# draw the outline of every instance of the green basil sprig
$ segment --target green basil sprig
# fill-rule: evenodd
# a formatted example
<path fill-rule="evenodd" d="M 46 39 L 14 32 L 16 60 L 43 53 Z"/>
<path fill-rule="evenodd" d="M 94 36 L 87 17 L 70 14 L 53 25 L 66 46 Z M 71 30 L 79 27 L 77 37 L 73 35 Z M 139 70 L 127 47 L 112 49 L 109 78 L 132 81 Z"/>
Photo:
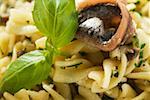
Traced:
<path fill-rule="evenodd" d="M 35 0 L 35 5 L 33 13 L 33 16 L 35 23 L 39 30 L 49 38 L 49 41 L 53 47 L 58 48 L 63 46 L 70 42 L 72 40 L 77 29 L 78 23 L 78 19 L 77 12 L 75 6 L 75 1 L 73 0 Z"/>
<path fill-rule="evenodd" d="M 50 70 L 50 66 L 51 66 L 49 62 L 51 62 L 50 60 L 48 61 L 47 57 L 49 52 L 47 51 L 41 51 L 37 50 L 25 54 L 19 58 L 14 62 L 12 62 L 8 67 L 8 71 L 7 69 L 6 73 L 3 78 L 0 84 L 0 88 L 1 92 L 7 91 L 8 92 L 14 93 L 18 91 L 19 89 L 24 88 L 29 89 L 33 87 L 34 85 L 39 84 L 45 79 L 46 79 L 49 74 Z"/>
<path fill-rule="evenodd" d="M 77 29 L 78 23 L 78 18 L 75 6 L 75 1 L 73 0 L 35 0 L 35 3 L 33 13 L 33 17 L 35 24 L 40 31 L 48 38 L 46 45 L 46 50 L 40 51 L 38 50 L 27 53 L 23 55 L 15 61 L 9 65 L 7 70 L 5 74 L 0 83 L 0 91 L 3 92 L 8 91 L 6 92 L 14 93 L 23 88 L 30 89 L 34 86 L 41 83 L 42 81 L 48 77 L 51 67 L 53 59 L 53 58 L 56 54 L 58 52 L 59 48 L 65 45 L 71 41 L 72 40 Z"/>

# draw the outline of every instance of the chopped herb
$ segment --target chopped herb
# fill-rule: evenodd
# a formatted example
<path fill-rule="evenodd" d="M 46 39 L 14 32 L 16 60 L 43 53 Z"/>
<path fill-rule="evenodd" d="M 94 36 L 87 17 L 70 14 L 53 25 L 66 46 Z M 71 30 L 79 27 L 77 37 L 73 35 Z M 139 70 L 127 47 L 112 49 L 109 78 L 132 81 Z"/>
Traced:
<path fill-rule="evenodd" d="M 143 57 L 143 48 L 144 48 L 146 44 L 144 42 L 140 47 L 139 57 L 140 61 L 137 63 L 135 63 L 136 68 L 137 67 L 140 67 L 143 63 L 144 62 Z"/>
<path fill-rule="evenodd" d="M 143 57 L 143 51 L 144 50 L 140 51 L 139 56 L 140 59 L 144 58 Z"/>
<path fill-rule="evenodd" d="M 136 4 L 140 4 L 140 0 L 137 0 L 138 1 L 134 3 Z"/>
<path fill-rule="evenodd" d="M 134 67 L 138 67 L 138 64 L 137 63 L 133 64 L 136 66 Z"/>
<path fill-rule="evenodd" d="M 139 68 L 143 63 L 145 61 L 141 60 L 140 60 L 139 64 Z"/>
<path fill-rule="evenodd" d="M 143 64 L 144 60 L 140 60 L 138 64 L 136 62 L 135 65 L 137 67 L 139 67 Z"/>
<path fill-rule="evenodd" d="M 65 67 L 76 67 L 76 69 L 79 65 L 83 64 L 81 61 L 80 63 L 74 65 L 68 66 Z"/>
<path fill-rule="evenodd" d="M 143 43 L 140 48 L 141 49 L 143 49 L 144 48 L 146 44 L 144 43 Z"/>
<path fill-rule="evenodd" d="M 82 64 L 84 63 L 81 62 L 73 65 L 62 67 L 60 68 L 65 69 L 67 67 L 73 67 L 77 68 Z"/>

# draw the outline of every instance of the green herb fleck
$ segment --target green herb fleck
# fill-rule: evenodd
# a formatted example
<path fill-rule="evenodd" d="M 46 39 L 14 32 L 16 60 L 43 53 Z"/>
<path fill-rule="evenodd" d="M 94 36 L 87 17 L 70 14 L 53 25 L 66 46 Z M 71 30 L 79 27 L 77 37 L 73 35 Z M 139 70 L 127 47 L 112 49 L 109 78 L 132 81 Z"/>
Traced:
<path fill-rule="evenodd" d="M 140 48 L 141 49 L 143 49 L 144 48 L 146 44 L 144 43 L 143 43 Z"/>
<path fill-rule="evenodd" d="M 134 3 L 136 4 L 140 4 L 141 1 L 139 0 L 136 0 L 138 1 Z"/>
<path fill-rule="evenodd" d="M 140 51 L 139 56 L 140 59 L 144 58 L 143 57 L 143 51 L 144 50 Z"/>
<path fill-rule="evenodd" d="M 135 67 L 140 67 L 144 62 L 144 60 L 140 60 L 138 64 L 136 63 L 135 62 Z"/>
<path fill-rule="evenodd" d="M 139 65 L 139 67 L 143 64 L 144 60 L 140 60 Z"/>
<path fill-rule="evenodd" d="M 143 57 L 143 50 L 146 44 L 144 43 L 140 46 L 139 59 L 140 61 L 139 62 L 134 64 L 136 67 L 140 67 L 144 62 Z"/>
<path fill-rule="evenodd" d="M 65 67 L 75 67 L 76 68 L 82 64 L 83 64 L 81 61 L 80 63 L 74 65 L 68 66 Z"/>

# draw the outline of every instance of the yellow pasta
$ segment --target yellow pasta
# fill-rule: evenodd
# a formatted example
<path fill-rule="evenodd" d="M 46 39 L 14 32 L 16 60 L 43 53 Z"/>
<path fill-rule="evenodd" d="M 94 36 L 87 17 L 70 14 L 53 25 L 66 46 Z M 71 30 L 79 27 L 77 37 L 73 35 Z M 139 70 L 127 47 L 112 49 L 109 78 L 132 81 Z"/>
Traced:
<path fill-rule="evenodd" d="M 14 95 L 17 99 L 22 100 L 30 100 L 29 97 L 28 92 L 24 89 L 21 90 Z"/>
<path fill-rule="evenodd" d="M 119 74 L 117 78 L 113 76 L 114 77 L 110 78 L 110 83 L 109 81 L 108 79 L 106 82 L 108 81 L 110 84 L 109 85 L 107 88 L 101 88 L 103 87 L 98 85 L 100 84 L 96 83 L 93 83 L 92 90 L 94 92 L 98 93 L 103 92 L 109 89 L 111 89 L 118 85 L 119 81 L 120 83 L 125 73 L 127 65 L 127 59 L 125 55 L 123 53 L 121 57 L 121 62 L 118 67 L 118 72 Z M 110 71 L 107 73 L 112 73 Z"/>
<path fill-rule="evenodd" d="M 32 51 L 36 49 L 34 44 L 30 41 L 28 40 L 24 40 L 22 43 L 25 48 L 25 52 L 29 52 Z"/>
<path fill-rule="evenodd" d="M 43 88 L 51 95 L 54 100 L 65 100 L 65 98 L 63 97 L 55 91 L 53 90 L 51 85 L 49 86 L 45 84 L 43 84 Z"/>
<path fill-rule="evenodd" d="M 104 71 L 91 71 L 88 75 L 89 78 L 94 80 L 100 85 L 102 85 L 104 76 Z"/>
<path fill-rule="evenodd" d="M 110 53 L 110 57 L 113 58 L 117 57 L 118 60 L 120 60 L 121 56 L 121 52 L 119 48 L 117 48 L 111 52 Z"/>
<path fill-rule="evenodd" d="M 125 75 L 127 75 L 132 72 L 135 68 L 136 67 L 135 64 L 136 63 L 138 62 L 138 57 L 134 58 L 133 60 L 129 61 L 127 67 Z"/>
<path fill-rule="evenodd" d="M 126 70 L 127 64 L 127 59 L 125 55 L 123 54 L 122 53 L 121 59 L 121 63 L 118 67 L 119 71 L 117 71 L 121 74 L 119 74 L 118 78 L 112 78 L 110 84 L 109 88 L 110 87 L 111 88 L 115 86 L 120 82 L 124 75 Z"/>
<path fill-rule="evenodd" d="M 16 35 L 14 34 L 9 34 L 10 38 L 9 39 L 8 51 L 11 52 L 12 52 L 14 46 L 16 41 Z"/>
<path fill-rule="evenodd" d="M 91 92 L 90 90 L 83 87 L 79 87 L 78 90 L 80 95 L 86 99 L 84 100 L 101 100 L 99 96 L 98 95 Z"/>
<path fill-rule="evenodd" d="M 150 27 L 150 19 L 146 17 L 143 17 L 141 21 L 141 27 L 145 33 L 150 34 L 149 25 Z"/>
<path fill-rule="evenodd" d="M 32 16 L 32 9 L 33 5 L 29 3 L 26 4 L 22 6 L 24 7 L 19 7 L 16 9 L 11 9 L 10 12 L 10 19 L 7 24 L 6 29 L 7 32 L 10 33 L 19 35 L 23 35 L 30 36 L 34 33 L 38 32 L 37 28 L 32 24 L 34 24 Z"/>
<path fill-rule="evenodd" d="M 145 100 L 149 100 L 149 97 L 150 93 L 148 92 L 144 92 L 142 93 L 136 97 L 131 100 L 140 100 L 144 99 Z"/>
<path fill-rule="evenodd" d="M 105 92 L 108 96 L 116 99 L 117 97 L 118 99 L 121 92 L 121 89 L 120 91 L 119 87 L 114 87 L 116 88 L 113 88 Z"/>
<path fill-rule="evenodd" d="M 135 82 L 138 87 L 142 90 L 150 92 L 150 83 L 148 81 L 144 80 L 136 80 Z"/>
<path fill-rule="evenodd" d="M 77 54 L 85 45 L 86 44 L 78 40 L 71 42 L 70 44 L 60 49 L 60 50 L 66 54 L 71 55 Z"/>
<path fill-rule="evenodd" d="M 76 69 L 78 68 L 70 69 L 64 69 L 56 67 L 53 78 L 54 81 L 57 82 L 71 83 L 76 82 L 86 77 L 87 77 L 87 76 L 89 72 L 94 70 L 98 70 L 100 68 L 95 67 L 91 68 L 86 68 L 86 67 L 82 69 Z"/>
<path fill-rule="evenodd" d="M 55 64 L 56 67 L 60 67 L 60 68 L 64 67 L 68 67 L 69 68 L 70 66 L 70 69 L 72 65 L 72 67 L 77 65 L 79 64 L 79 66 L 83 66 L 82 65 L 84 66 L 81 68 L 88 67 L 92 66 L 92 65 L 88 60 L 82 59 L 71 59 L 73 60 L 60 61 L 56 61 Z M 80 68 L 81 67 L 79 67 L 79 68 Z"/>
<path fill-rule="evenodd" d="M 92 85 L 94 81 L 93 80 L 88 78 L 87 76 L 86 78 L 85 78 L 81 80 L 76 82 L 77 84 L 88 89 L 91 89 Z"/>
<path fill-rule="evenodd" d="M 114 67 L 116 66 L 112 64 L 114 64 L 114 62 L 110 60 L 105 60 L 103 63 L 104 71 L 105 75 L 104 73 L 103 85 L 102 83 L 102 88 L 107 89 L 109 86 L 111 78 L 112 70 L 113 66 Z"/>
<path fill-rule="evenodd" d="M 139 39 L 140 44 L 146 43 L 145 44 L 147 45 L 144 47 L 144 51 L 143 54 L 144 52 L 143 56 L 145 60 L 147 58 L 150 56 L 150 51 L 149 53 L 150 47 L 150 36 L 146 34 L 143 30 L 139 29 L 137 29 L 137 35 Z"/>
<path fill-rule="evenodd" d="M 6 66 L 10 63 L 11 59 L 11 58 L 7 56 L 1 59 L 0 60 L 0 67 L 8 67 Z"/>
<path fill-rule="evenodd" d="M 11 19 L 14 23 L 19 24 L 27 25 L 28 24 L 33 24 L 32 13 L 30 13 L 31 11 L 30 12 L 24 9 L 16 10 L 14 9 L 9 12 L 11 12 L 10 15 L 11 13 L 10 21 Z M 23 10 L 25 11 L 22 11 Z"/>
<path fill-rule="evenodd" d="M 28 93 L 31 99 L 34 100 L 49 100 L 49 95 L 46 91 L 42 90 L 38 92 L 32 91 L 28 91 Z M 24 99 L 23 97 L 22 99 Z"/>
<path fill-rule="evenodd" d="M 36 48 L 38 49 L 42 49 L 46 48 L 46 44 L 45 44 L 47 40 L 47 38 L 45 37 L 43 37 L 35 41 Z"/>
<path fill-rule="evenodd" d="M 137 79 L 150 80 L 150 72 L 137 72 L 135 73 L 131 73 L 127 75 L 128 78 Z"/>
<path fill-rule="evenodd" d="M 141 9 L 141 13 L 145 16 L 149 16 L 150 18 L 150 2 L 149 2 Z"/>
<path fill-rule="evenodd" d="M 120 99 L 127 98 L 132 98 L 136 96 L 136 92 L 131 88 L 133 87 L 129 87 L 131 86 L 127 84 L 123 84 L 122 87 L 122 91 L 119 97 Z"/>
<path fill-rule="evenodd" d="M 70 100 L 71 100 L 72 96 L 70 86 L 68 84 L 60 83 L 54 83 L 56 87 L 56 91 L 62 95 L 65 99 Z M 64 93 L 64 91 L 65 91 L 65 92 Z"/>
<path fill-rule="evenodd" d="M 7 100 L 16 100 L 18 99 L 9 93 L 5 92 L 4 94 L 4 98 Z"/>
<path fill-rule="evenodd" d="M 6 33 L 2 32 L 1 34 L 0 32 L 0 51 L 2 55 L 6 56 L 8 54 L 8 50 L 9 40 L 9 35 Z"/>

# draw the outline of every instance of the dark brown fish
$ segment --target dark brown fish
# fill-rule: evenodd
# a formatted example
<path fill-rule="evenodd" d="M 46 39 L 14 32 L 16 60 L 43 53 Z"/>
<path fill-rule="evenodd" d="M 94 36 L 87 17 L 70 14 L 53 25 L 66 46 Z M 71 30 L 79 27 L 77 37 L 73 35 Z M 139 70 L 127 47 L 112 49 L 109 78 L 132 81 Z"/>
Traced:
<path fill-rule="evenodd" d="M 124 3 L 120 0 L 86 0 L 80 4 L 78 8 L 79 12 L 79 27 L 76 36 L 76 38 L 81 40 L 92 46 L 96 47 L 103 51 L 110 51 L 114 50 L 117 46 L 122 45 L 131 37 L 134 32 L 134 28 L 132 24 L 132 19 Z"/>

